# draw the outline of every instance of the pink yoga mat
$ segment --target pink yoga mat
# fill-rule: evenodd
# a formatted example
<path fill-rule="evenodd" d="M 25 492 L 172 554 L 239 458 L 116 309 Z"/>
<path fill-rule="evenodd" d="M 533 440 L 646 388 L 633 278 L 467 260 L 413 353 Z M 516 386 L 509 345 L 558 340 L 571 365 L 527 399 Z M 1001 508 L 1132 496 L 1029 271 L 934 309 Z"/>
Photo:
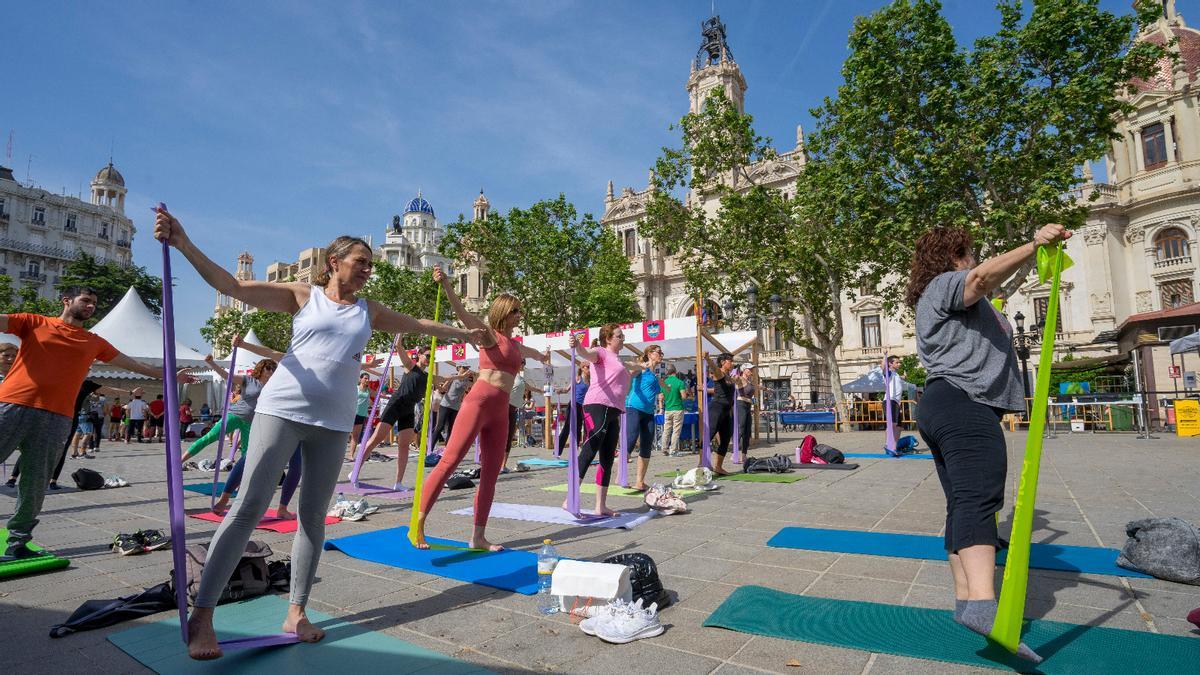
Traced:
<path fill-rule="evenodd" d="M 268 509 L 263 518 L 255 528 L 281 533 L 290 533 L 297 531 L 298 519 L 284 520 L 276 518 L 276 509 Z M 224 516 L 215 514 L 210 511 L 205 511 L 189 514 L 187 516 L 206 521 L 219 523 L 223 521 Z M 324 523 L 328 525 L 340 522 L 341 518 L 327 516 Z"/>

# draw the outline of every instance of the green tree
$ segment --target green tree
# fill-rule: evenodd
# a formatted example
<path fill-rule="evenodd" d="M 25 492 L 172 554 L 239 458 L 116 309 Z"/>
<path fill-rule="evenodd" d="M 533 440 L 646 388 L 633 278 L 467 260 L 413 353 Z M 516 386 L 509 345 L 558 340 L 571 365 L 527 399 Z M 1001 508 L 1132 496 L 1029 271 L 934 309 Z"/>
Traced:
<path fill-rule="evenodd" d="M 206 323 L 200 330 L 202 336 L 212 347 L 213 353 L 223 358 L 229 355 L 232 345 L 232 340 L 235 336 L 244 335 L 252 329 L 264 345 L 277 351 L 285 352 L 290 344 L 292 315 L 282 312 L 255 311 L 245 312 L 235 309 L 228 309 L 209 318 Z"/>
<path fill-rule="evenodd" d="M 62 312 L 62 304 L 60 300 L 50 300 L 40 297 L 35 287 L 25 284 L 20 284 L 14 289 L 12 279 L 6 275 L 0 275 L 0 313 L 6 314 L 13 313 L 29 313 L 47 316 L 59 316 Z"/>
<path fill-rule="evenodd" d="M 506 290 L 522 299 L 524 312 L 522 330 L 530 332 L 548 332 L 570 327 L 639 320 L 641 316 L 635 297 L 635 283 L 626 258 L 621 254 L 614 234 L 588 214 L 580 215 L 561 193 L 557 199 L 539 201 L 527 209 L 514 208 L 506 215 L 495 214 L 482 221 L 467 221 L 461 218 L 449 227 L 443 242 L 443 253 L 460 265 L 481 263 L 490 282 L 491 296 Z"/>
<path fill-rule="evenodd" d="M 924 387 L 927 377 L 927 371 L 920 363 L 916 354 L 909 354 L 902 357 L 899 365 L 897 371 L 904 380 L 916 386 L 920 387 Z"/>
<path fill-rule="evenodd" d="M 1156 18 L 1161 9 L 1155 2 L 1141 2 L 1133 15 L 1118 16 L 1099 9 L 1096 0 L 1000 0 L 1000 31 L 976 40 L 971 50 L 960 48 L 936 0 L 895 0 L 883 9 L 857 20 L 849 38 L 850 53 L 842 68 L 844 85 L 816 111 L 818 130 L 809 140 L 809 149 L 836 177 L 823 196 L 837 213 L 840 227 L 852 228 L 855 245 L 870 251 L 858 281 L 880 290 L 889 306 L 895 306 L 904 285 L 887 281 L 906 273 L 915 239 L 934 224 L 967 227 L 974 233 L 979 260 L 1029 241 L 1038 227 L 1050 221 L 1075 226 L 1084 220 L 1087 204 L 1076 199 L 1077 166 L 1108 151 L 1119 117 L 1131 108 L 1125 94 L 1131 78 L 1149 75 L 1163 48 L 1133 39 L 1136 27 Z M 1002 290 L 1010 296 L 1030 272 L 1028 267 L 1019 270 Z"/>
<path fill-rule="evenodd" d="M 372 276 L 360 294 L 364 298 L 375 300 L 394 310 L 420 318 L 433 318 L 438 287 L 433 281 L 431 271 L 418 272 L 380 260 L 375 262 Z M 387 352 L 395 337 L 390 334 L 374 330 L 367 349 L 373 352 Z M 410 334 L 403 337 L 404 346 L 410 348 L 429 343 L 429 337 Z M 449 316 L 449 306 L 442 302 L 442 318 Z"/>
<path fill-rule="evenodd" d="M 161 314 L 162 279 L 148 273 L 144 267 L 132 265 L 126 267 L 111 261 L 99 262 L 91 255 L 81 252 L 76 259 L 66 264 L 57 284 L 59 290 L 74 286 L 89 286 L 97 292 L 98 301 L 93 323 L 104 317 L 122 298 L 131 285 L 155 315 Z"/>
<path fill-rule="evenodd" d="M 855 265 L 858 250 L 848 243 L 822 196 L 835 176 L 810 161 L 799 177 L 794 199 L 767 184 L 752 167 L 778 158 L 769 139 L 755 133 L 751 116 L 739 112 L 719 89 L 710 94 L 700 112 L 683 117 L 679 125 L 683 140 L 679 148 L 665 148 L 655 165 L 655 185 L 641 229 L 656 245 L 677 256 L 689 291 L 697 296 L 733 302 L 735 315 L 767 315 L 771 310 L 771 296 L 779 296 L 775 326 L 791 341 L 811 349 L 828 373 L 836 404 L 843 406 L 840 371 L 836 352 L 843 335 L 841 312 L 842 290 Z M 676 195 L 686 189 L 690 198 L 719 199 L 720 207 L 712 217 L 702 208 L 694 208 Z M 751 307 L 744 291 L 749 280 L 757 285 L 759 306 Z"/>

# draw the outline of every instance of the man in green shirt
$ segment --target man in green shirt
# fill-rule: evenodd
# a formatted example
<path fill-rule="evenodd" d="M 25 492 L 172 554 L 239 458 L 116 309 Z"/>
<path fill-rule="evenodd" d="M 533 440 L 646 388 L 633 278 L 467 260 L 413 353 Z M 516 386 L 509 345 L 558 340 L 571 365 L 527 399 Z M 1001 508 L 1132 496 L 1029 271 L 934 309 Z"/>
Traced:
<path fill-rule="evenodd" d="M 664 381 L 662 390 L 664 414 L 663 439 L 662 443 L 664 454 L 671 455 L 677 452 L 685 414 L 683 400 L 688 394 L 687 383 L 677 375 L 677 371 L 674 365 L 668 364 L 666 367 L 668 376 Z"/>

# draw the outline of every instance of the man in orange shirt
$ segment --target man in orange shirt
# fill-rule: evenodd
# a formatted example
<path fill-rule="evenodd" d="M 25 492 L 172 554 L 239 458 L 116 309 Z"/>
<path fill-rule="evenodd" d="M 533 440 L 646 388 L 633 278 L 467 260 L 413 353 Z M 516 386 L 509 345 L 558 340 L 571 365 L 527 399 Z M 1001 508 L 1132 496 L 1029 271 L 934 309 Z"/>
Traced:
<path fill-rule="evenodd" d="M 76 396 L 93 362 L 100 360 L 128 370 L 156 378 L 161 377 L 161 368 L 143 364 L 119 352 L 104 339 L 82 327 L 95 311 L 97 298 L 93 289 L 79 287 L 64 290 L 62 297 L 63 312 L 58 318 L 29 314 L 0 314 L 0 331 L 20 336 L 21 345 L 15 362 L 0 386 L 0 462 L 6 461 L 17 449 L 21 450 L 17 503 L 14 513 L 7 523 L 8 533 L 7 549 L 0 562 L 42 555 L 28 547 L 42 507 L 49 476 L 59 459 L 58 454 L 71 430 Z"/>

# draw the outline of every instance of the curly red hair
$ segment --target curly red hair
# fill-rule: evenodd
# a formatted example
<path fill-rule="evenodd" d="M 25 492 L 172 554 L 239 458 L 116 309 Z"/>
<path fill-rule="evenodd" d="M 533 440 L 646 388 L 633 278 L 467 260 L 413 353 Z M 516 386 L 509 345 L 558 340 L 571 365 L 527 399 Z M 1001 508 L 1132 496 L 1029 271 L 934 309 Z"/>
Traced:
<path fill-rule="evenodd" d="M 962 228 L 934 227 L 921 235 L 915 243 L 908 284 L 906 289 L 905 302 L 908 306 L 914 308 L 928 285 L 936 276 L 956 269 L 957 261 L 973 253 L 973 241 L 968 231 Z"/>

